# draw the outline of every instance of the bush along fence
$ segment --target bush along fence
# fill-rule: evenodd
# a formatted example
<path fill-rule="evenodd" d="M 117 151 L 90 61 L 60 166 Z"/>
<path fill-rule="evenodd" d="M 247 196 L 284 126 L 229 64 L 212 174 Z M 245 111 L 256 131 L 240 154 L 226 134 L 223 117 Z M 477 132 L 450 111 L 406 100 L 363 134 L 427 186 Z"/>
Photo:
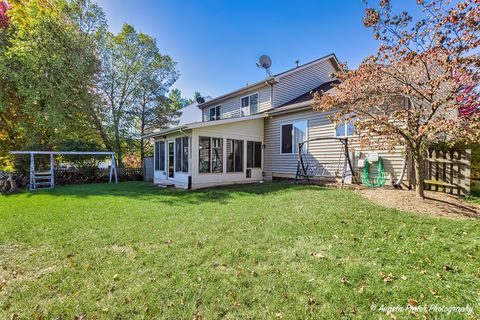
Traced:
<path fill-rule="evenodd" d="M 55 185 L 83 184 L 94 183 L 109 183 L 109 172 L 110 168 L 83 167 L 81 168 L 60 168 L 54 170 L 54 181 Z M 143 179 L 142 168 L 127 168 L 123 167 L 121 168 L 117 168 L 117 173 L 119 181 L 139 181 Z M 22 188 L 28 186 L 28 172 L 18 173 L 12 174 L 18 186 Z"/>
<path fill-rule="evenodd" d="M 468 195 L 470 192 L 471 156 L 471 149 L 460 151 L 454 151 L 446 150 L 442 151 L 436 150 L 429 150 L 427 159 L 425 161 L 425 189 L 428 190 L 463 195 Z"/>
<path fill-rule="evenodd" d="M 56 185 L 80 184 L 95 183 L 107 183 L 109 180 L 109 168 L 84 167 L 86 168 L 60 168 L 54 170 L 55 182 Z M 139 181 L 143 179 L 142 168 L 129 168 L 121 167 L 116 169 L 119 181 Z"/>

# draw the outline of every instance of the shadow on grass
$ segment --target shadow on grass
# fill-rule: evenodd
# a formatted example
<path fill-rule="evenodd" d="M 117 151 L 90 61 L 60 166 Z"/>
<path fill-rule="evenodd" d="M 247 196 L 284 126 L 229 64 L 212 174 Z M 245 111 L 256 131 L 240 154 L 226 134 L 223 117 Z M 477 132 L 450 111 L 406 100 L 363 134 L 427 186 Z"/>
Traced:
<path fill-rule="evenodd" d="M 299 185 L 288 183 L 244 184 L 194 190 L 167 189 L 158 187 L 150 183 L 142 182 L 121 182 L 117 184 L 92 184 L 78 185 L 58 186 L 51 190 L 44 190 L 40 191 L 26 192 L 28 197 L 45 196 L 72 196 L 82 198 L 96 197 L 101 196 L 110 197 L 123 197 L 152 202 L 157 202 L 171 206 L 180 206 L 212 202 L 213 203 L 226 204 L 234 198 L 253 195 L 262 196 L 284 192 L 291 190 L 307 190 L 312 189 L 327 190 L 317 186 Z"/>

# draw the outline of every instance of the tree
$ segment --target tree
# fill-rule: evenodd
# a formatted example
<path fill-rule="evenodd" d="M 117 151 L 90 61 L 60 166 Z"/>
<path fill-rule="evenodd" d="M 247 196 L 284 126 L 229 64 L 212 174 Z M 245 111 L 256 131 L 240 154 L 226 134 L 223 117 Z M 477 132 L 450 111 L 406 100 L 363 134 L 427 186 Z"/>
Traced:
<path fill-rule="evenodd" d="M 333 94 L 315 94 L 314 108 L 321 111 L 337 109 L 334 118 L 338 121 L 354 121 L 358 130 L 363 145 L 373 145 L 392 148 L 397 144 L 405 145 L 408 151 L 413 157 L 416 181 L 415 187 L 417 197 L 424 198 L 423 183 L 424 179 L 423 164 L 425 152 L 429 145 L 440 140 L 459 141 L 479 141 L 479 98 L 478 85 L 480 78 L 480 58 L 478 52 L 480 41 L 480 15 L 479 2 L 474 0 L 451 3 L 443 0 L 436 1 L 432 0 L 418 1 L 423 13 L 422 17 L 415 21 L 412 16 L 405 12 L 395 14 L 389 0 L 382 0 L 376 8 L 367 8 L 363 24 L 373 30 L 374 35 L 381 43 L 377 53 L 364 61 L 357 70 L 348 70 L 345 65 L 336 75 L 340 82 Z"/>
<path fill-rule="evenodd" d="M 84 137 L 91 134 L 89 120 L 83 112 L 83 105 L 92 98 L 91 86 L 94 79 L 98 60 L 85 38 L 75 18 L 69 15 L 71 6 L 78 1 L 67 2 L 63 0 L 45 1 L 38 0 L 24 1 L 11 1 L 11 6 L 8 10 L 0 9 L 8 18 L 0 30 L 0 107 L 0 141 L 0 152 L 8 158 L 7 150 L 22 148 L 26 145 L 42 145 L 47 148 L 51 148 L 58 142 L 68 136 Z"/>
<path fill-rule="evenodd" d="M 142 45 L 145 49 L 145 54 L 142 56 L 141 61 L 143 68 L 139 81 L 137 94 L 138 98 L 138 104 L 133 112 L 137 119 L 139 128 L 140 154 L 140 159 L 142 163 L 145 155 L 145 141 L 141 138 L 146 132 L 158 129 L 165 128 L 167 125 L 175 123 L 175 119 L 179 114 L 177 110 L 171 108 L 165 95 L 168 91 L 169 87 L 175 82 L 178 77 L 178 73 L 175 68 L 175 63 L 169 56 L 160 54 L 154 39 L 141 33 L 139 39 Z"/>
<path fill-rule="evenodd" d="M 144 131 L 152 119 L 152 114 L 158 115 L 159 111 L 156 106 L 162 99 L 162 95 L 176 79 L 177 75 L 175 68 L 175 64 L 170 57 L 160 55 L 154 39 L 142 33 L 137 33 L 132 26 L 125 24 L 118 36 L 108 33 L 101 54 L 102 65 L 100 75 L 99 87 L 105 112 L 102 116 L 103 122 L 107 124 L 103 130 L 105 134 L 100 134 L 106 146 L 112 146 L 117 155 L 118 167 L 122 166 L 122 156 L 127 146 L 121 144 L 137 133 L 134 125 L 140 121 L 140 132 Z"/>

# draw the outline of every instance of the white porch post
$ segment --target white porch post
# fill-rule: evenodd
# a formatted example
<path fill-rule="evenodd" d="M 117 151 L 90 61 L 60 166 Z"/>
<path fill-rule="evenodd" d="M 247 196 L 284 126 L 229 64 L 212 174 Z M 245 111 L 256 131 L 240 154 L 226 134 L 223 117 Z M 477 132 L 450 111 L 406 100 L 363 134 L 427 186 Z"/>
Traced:
<path fill-rule="evenodd" d="M 112 181 L 112 177 L 113 167 L 114 159 L 112 154 L 111 156 L 111 163 L 109 171 L 109 183 L 113 182 Z"/>
<path fill-rule="evenodd" d="M 113 153 L 112 158 L 112 163 L 114 174 L 115 179 L 115 183 L 118 183 L 117 169 L 116 165 L 115 156 Z"/>
<path fill-rule="evenodd" d="M 53 188 L 54 188 L 54 156 L 52 152 L 50 155 L 50 168 L 51 180 L 50 187 Z"/>
<path fill-rule="evenodd" d="M 30 155 L 30 181 L 29 188 L 31 192 L 33 190 L 34 176 L 34 170 L 35 166 L 34 161 L 34 155 L 32 152 Z"/>

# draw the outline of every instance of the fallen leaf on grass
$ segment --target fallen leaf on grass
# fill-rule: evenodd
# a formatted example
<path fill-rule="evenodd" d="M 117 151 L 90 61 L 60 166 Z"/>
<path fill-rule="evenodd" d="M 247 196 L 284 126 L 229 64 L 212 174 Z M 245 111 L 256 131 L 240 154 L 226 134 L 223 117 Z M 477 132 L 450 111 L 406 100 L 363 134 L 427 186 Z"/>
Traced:
<path fill-rule="evenodd" d="M 381 277 L 382 277 L 384 282 L 386 283 L 393 282 L 393 281 L 395 278 L 395 276 L 391 273 L 390 273 L 387 275 L 386 275 L 382 272 L 381 274 L 380 272 Z"/>
<path fill-rule="evenodd" d="M 408 299 L 408 304 L 413 306 L 417 306 L 418 305 L 418 301 L 414 299 Z"/>
<path fill-rule="evenodd" d="M 319 259 L 323 259 L 327 257 L 322 253 L 320 252 L 312 252 L 311 255 L 312 256 Z"/>

